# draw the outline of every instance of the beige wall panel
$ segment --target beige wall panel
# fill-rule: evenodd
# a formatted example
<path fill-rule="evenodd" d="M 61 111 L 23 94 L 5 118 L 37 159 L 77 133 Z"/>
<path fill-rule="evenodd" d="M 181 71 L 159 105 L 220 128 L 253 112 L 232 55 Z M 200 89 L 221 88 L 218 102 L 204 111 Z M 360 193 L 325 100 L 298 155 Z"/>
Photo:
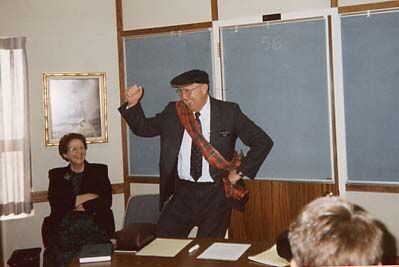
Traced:
<path fill-rule="evenodd" d="M 301 11 L 315 9 L 322 9 L 330 7 L 330 0 L 300 0 L 302 1 L 294 0 L 268 1 L 260 0 L 249 0 L 245 1 L 235 0 L 218 0 L 219 14 L 219 20 L 227 19 L 231 19 L 240 17 L 253 16 L 276 13 L 289 12 Z"/>
<path fill-rule="evenodd" d="M 357 5 L 361 4 L 378 3 L 385 2 L 388 0 L 338 0 L 338 3 L 339 7 L 344 6 Z"/>
<path fill-rule="evenodd" d="M 159 194 L 159 185 L 157 184 L 146 184 L 136 183 L 132 183 L 130 186 L 130 191 L 132 196 L 147 194 Z"/>
<path fill-rule="evenodd" d="M 166 1 L 152 0 L 122 0 L 123 12 L 123 29 L 126 30 L 149 28 L 174 25 L 195 23 L 209 21 L 211 20 L 211 0 L 170 0 Z"/>

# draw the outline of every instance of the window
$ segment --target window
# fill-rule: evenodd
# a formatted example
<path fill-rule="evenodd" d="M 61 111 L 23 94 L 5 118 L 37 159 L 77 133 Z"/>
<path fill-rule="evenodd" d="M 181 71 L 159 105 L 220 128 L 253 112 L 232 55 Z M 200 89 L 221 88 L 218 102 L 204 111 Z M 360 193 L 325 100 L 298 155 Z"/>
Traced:
<path fill-rule="evenodd" d="M 6 219 L 18 215 L 31 213 L 32 209 L 31 196 L 31 177 L 30 154 L 29 125 L 29 106 L 26 57 L 25 46 L 26 40 L 23 36 L 18 38 L 0 38 L 0 219 Z"/>

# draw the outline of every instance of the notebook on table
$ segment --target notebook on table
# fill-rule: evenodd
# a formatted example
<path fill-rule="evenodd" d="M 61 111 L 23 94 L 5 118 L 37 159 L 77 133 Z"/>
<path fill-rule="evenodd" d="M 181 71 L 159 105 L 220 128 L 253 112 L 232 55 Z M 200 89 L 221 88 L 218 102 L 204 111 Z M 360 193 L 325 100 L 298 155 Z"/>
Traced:
<path fill-rule="evenodd" d="M 111 261 L 111 256 L 113 251 L 112 244 L 110 243 L 105 243 L 103 244 L 91 244 L 85 245 L 83 246 L 79 255 L 79 263 L 101 262 L 104 261 Z"/>

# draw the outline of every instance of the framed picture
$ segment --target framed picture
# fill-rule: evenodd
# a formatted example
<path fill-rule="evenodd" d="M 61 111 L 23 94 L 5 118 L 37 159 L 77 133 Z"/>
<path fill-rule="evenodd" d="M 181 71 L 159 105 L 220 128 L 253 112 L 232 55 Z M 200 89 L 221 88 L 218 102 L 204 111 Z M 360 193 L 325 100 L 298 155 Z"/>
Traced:
<path fill-rule="evenodd" d="M 45 118 L 45 138 L 46 146 L 57 146 L 60 138 L 64 135 L 72 132 L 79 133 L 85 136 L 88 143 L 103 143 L 108 141 L 107 109 L 106 92 L 106 77 L 105 73 L 44 73 L 43 78 Z"/>

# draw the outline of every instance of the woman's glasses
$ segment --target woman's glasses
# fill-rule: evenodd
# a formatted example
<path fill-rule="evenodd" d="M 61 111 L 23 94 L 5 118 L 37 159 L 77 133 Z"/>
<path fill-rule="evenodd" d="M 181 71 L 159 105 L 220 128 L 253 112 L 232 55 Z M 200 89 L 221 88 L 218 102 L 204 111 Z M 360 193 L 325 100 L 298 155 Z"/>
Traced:
<path fill-rule="evenodd" d="M 66 150 L 72 153 L 85 152 L 86 150 L 86 148 L 84 147 L 71 147 Z"/>

